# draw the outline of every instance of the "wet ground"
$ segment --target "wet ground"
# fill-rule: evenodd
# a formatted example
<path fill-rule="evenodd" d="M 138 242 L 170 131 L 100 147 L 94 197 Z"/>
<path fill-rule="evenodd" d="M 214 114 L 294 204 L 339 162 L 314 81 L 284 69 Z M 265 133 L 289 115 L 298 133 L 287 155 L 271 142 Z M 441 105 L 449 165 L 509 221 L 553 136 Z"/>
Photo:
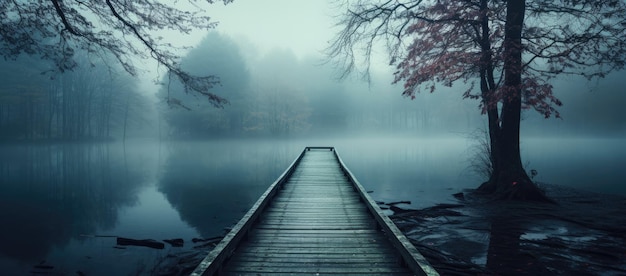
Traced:
<path fill-rule="evenodd" d="M 547 195 L 556 201 L 558 205 L 514 202 L 491 202 L 473 195 L 472 191 L 463 191 L 463 196 L 457 195 L 458 204 L 443 204 L 419 210 L 397 210 L 391 218 L 442 275 L 626 275 L 626 198 L 587 192 L 551 185 L 541 185 Z"/>

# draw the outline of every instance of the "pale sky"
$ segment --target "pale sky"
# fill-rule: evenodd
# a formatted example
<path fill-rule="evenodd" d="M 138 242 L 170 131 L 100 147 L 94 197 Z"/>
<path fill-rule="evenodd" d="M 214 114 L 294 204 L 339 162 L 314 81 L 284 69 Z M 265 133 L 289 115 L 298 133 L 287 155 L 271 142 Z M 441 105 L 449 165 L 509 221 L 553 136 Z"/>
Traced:
<path fill-rule="evenodd" d="M 262 53 L 275 47 L 291 49 L 299 57 L 320 53 L 326 46 L 328 41 L 332 39 L 334 32 L 332 28 L 334 21 L 332 17 L 338 11 L 331 11 L 329 0 L 262 0 L 235 0 L 234 2 L 225 6 L 219 2 L 208 10 L 208 14 L 220 23 L 215 30 L 237 39 L 243 37 L 247 38 Z"/>
<path fill-rule="evenodd" d="M 337 9 L 337 0 L 235 0 L 231 4 L 225 5 L 219 1 L 211 5 L 201 5 L 212 19 L 220 24 L 214 30 L 235 40 L 242 51 L 243 58 L 262 57 L 264 53 L 276 48 L 291 50 L 299 59 L 314 57 L 319 59 L 321 63 L 325 58 L 324 51 L 339 30 L 335 25 L 337 20 L 336 16 L 342 14 L 343 10 Z M 206 31 L 196 31 L 190 35 L 186 35 L 172 32 L 163 31 L 163 35 L 167 41 L 179 46 L 196 46 L 206 34 Z M 142 89 L 148 92 L 155 90 L 154 79 L 165 72 L 156 72 L 157 64 L 153 60 L 142 61 L 142 66 L 149 72 L 142 84 Z M 382 72 L 386 75 L 391 75 L 385 53 L 378 51 L 372 59 L 372 72 Z"/>
<path fill-rule="evenodd" d="M 254 53 L 241 53 L 245 56 L 255 55 L 260 56 L 266 52 L 275 48 L 289 49 L 299 58 L 314 56 L 322 57 L 322 53 L 335 33 L 333 16 L 340 12 L 331 10 L 333 0 L 236 0 L 225 6 L 221 1 L 211 5 L 204 4 L 200 6 L 206 9 L 206 14 L 219 23 L 215 30 L 232 38 L 239 43 L 242 51 L 254 51 Z M 178 46 L 196 46 L 206 34 L 206 31 L 196 31 L 189 35 L 182 34 L 169 31 L 161 31 L 160 35 L 164 36 L 166 41 Z M 152 60 L 144 60 L 137 64 L 148 72 L 143 77 L 141 89 L 149 93 L 159 88 L 153 83 L 164 71 L 157 72 L 157 63 Z M 186 7 L 192 11 L 194 8 Z M 181 5 L 187 2 L 180 2 Z"/>

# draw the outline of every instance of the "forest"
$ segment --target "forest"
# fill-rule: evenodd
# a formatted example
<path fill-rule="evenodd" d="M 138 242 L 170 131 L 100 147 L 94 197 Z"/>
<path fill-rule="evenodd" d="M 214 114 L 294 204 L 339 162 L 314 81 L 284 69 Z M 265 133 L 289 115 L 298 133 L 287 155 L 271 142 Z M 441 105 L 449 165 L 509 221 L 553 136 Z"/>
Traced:
<path fill-rule="evenodd" d="M 49 72 L 50 64 L 45 61 L 25 56 L 13 61 L 4 61 L 0 64 L 7 79 L 0 89 L 0 124 L 3 129 L 0 139 L 7 141 L 120 141 L 130 137 L 172 139 L 208 139 L 232 137 L 301 137 L 305 135 L 333 136 L 353 132 L 366 133 L 373 130 L 421 135 L 434 132 L 467 131 L 474 127 L 480 120 L 470 105 L 463 103 L 451 93 L 438 97 L 428 97 L 419 101 L 407 101 L 396 95 L 397 87 L 391 86 L 382 74 L 371 84 L 358 80 L 338 81 L 330 65 L 321 65 L 319 57 L 299 59 L 289 50 L 277 48 L 261 56 L 246 59 L 234 40 L 223 34 L 211 32 L 195 47 L 186 54 L 181 62 L 182 67 L 196 74 L 220 75 L 221 83 L 212 91 L 230 100 L 224 108 L 215 108 L 195 95 L 185 92 L 180 82 L 163 75 L 159 91 L 141 91 L 137 80 L 125 74 L 119 67 L 109 67 L 106 62 L 93 63 L 86 58 L 79 60 L 90 70 L 79 70 L 60 73 Z"/>
<path fill-rule="evenodd" d="M 147 112 L 151 109 L 149 101 L 136 88 L 136 80 L 113 68 L 109 68 L 105 63 L 91 64 L 86 57 L 79 60 L 89 69 L 56 73 L 50 72 L 51 63 L 34 57 L 22 56 L 15 60 L 4 60 L 0 65 L 4 80 L 0 85 L 0 126 L 3 130 L 0 134 L 0 140 L 9 141 L 107 141 L 125 139 L 127 130 L 147 119 Z"/>
<path fill-rule="evenodd" d="M 33 57 L 23 56 L 15 60 L 5 60 L 0 63 L 5 81 L 0 84 L 0 141 L 120 141 L 130 138 L 175 139 L 262 138 L 274 137 L 339 136 L 350 133 L 363 134 L 411 135 L 418 137 L 442 135 L 466 135 L 485 127 L 475 102 L 461 99 L 456 92 L 464 87 L 442 87 L 440 93 L 422 95 L 413 101 L 400 96 L 402 87 L 390 84 L 391 80 L 382 72 L 374 73 L 369 83 L 359 78 L 340 80 L 330 64 L 324 64 L 319 56 L 299 58 L 287 49 L 276 48 L 266 53 L 253 56 L 246 55 L 237 41 L 224 34 L 214 31 L 207 34 L 200 43 L 186 54 L 181 63 L 184 68 L 197 74 L 219 75 L 222 83 L 212 91 L 229 99 L 229 104 L 221 108 L 216 108 L 196 95 L 185 92 L 179 81 L 166 75 L 162 77 L 156 91 L 143 91 L 139 80 L 128 75 L 120 68 L 101 61 L 91 61 L 86 56 L 80 60 L 85 70 L 51 72 L 51 63 Z M 548 135 L 555 136 L 581 135 L 586 136 L 622 135 L 626 130 L 621 122 L 625 111 L 620 107 L 626 97 L 620 90 L 622 80 L 612 75 L 601 83 L 576 79 L 559 81 L 555 85 L 556 94 L 563 99 L 562 119 L 545 119 L 530 111 L 524 112 L 524 135 L 534 136 L 549 130 Z"/>

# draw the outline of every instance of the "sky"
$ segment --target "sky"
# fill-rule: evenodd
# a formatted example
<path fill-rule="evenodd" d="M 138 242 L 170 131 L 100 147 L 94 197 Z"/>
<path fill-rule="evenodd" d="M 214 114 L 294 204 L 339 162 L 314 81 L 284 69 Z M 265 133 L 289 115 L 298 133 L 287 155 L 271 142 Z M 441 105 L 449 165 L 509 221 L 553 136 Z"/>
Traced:
<path fill-rule="evenodd" d="M 204 3 L 200 6 L 206 9 L 206 14 L 219 24 L 214 30 L 232 38 L 239 44 L 245 57 L 259 57 L 270 50 L 278 48 L 291 50 L 297 58 L 303 58 L 315 56 L 322 60 L 324 50 L 336 32 L 334 16 L 340 13 L 338 9 L 333 10 L 334 0 L 235 0 L 226 5 L 219 1 L 211 5 Z M 161 35 L 165 37 L 167 41 L 179 46 L 196 46 L 206 34 L 206 30 L 197 30 L 188 35 L 164 31 Z M 159 88 L 154 84 L 154 78 L 158 79 L 163 72 L 154 70 L 159 67 L 153 60 L 144 60 L 137 64 L 146 70 L 140 89 L 147 91 L 155 91 Z"/>
<path fill-rule="evenodd" d="M 273 48 L 284 48 L 291 49 L 295 55 L 301 58 L 307 56 L 321 53 L 332 38 L 334 31 L 332 31 L 334 23 L 333 14 L 337 12 L 332 10 L 329 0 L 266 0 L 262 1 L 254 0 L 237 0 L 225 6 L 220 3 L 216 3 L 208 10 L 208 14 L 220 23 L 215 30 L 237 39 L 246 39 L 262 53 Z"/>

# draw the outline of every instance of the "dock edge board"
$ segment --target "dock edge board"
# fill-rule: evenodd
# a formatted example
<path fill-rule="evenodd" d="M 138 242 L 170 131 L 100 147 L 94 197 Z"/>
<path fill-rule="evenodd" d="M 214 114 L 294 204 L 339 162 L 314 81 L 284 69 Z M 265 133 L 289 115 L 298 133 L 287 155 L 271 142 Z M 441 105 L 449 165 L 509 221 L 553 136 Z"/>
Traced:
<path fill-rule="evenodd" d="M 191 276 L 210 275 L 216 275 L 222 267 L 224 262 L 230 257 L 242 239 L 246 237 L 249 231 L 265 208 L 270 202 L 282 185 L 291 175 L 306 152 L 306 148 L 301 153 L 291 164 L 268 188 L 251 208 L 212 251 L 205 257 L 191 274 Z"/>
<path fill-rule="evenodd" d="M 343 161 L 335 149 L 334 154 L 341 166 L 341 168 L 354 186 L 379 225 L 388 236 L 388 238 L 394 248 L 399 251 L 405 265 L 414 273 L 418 275 L 438 276 L 439 274 L 430 264 L 401 231 L 397 227 L 389 217 L 384 214 L 382 210 L 374 200 L 372 199 L 364 188 L 348 168 Z"/>

